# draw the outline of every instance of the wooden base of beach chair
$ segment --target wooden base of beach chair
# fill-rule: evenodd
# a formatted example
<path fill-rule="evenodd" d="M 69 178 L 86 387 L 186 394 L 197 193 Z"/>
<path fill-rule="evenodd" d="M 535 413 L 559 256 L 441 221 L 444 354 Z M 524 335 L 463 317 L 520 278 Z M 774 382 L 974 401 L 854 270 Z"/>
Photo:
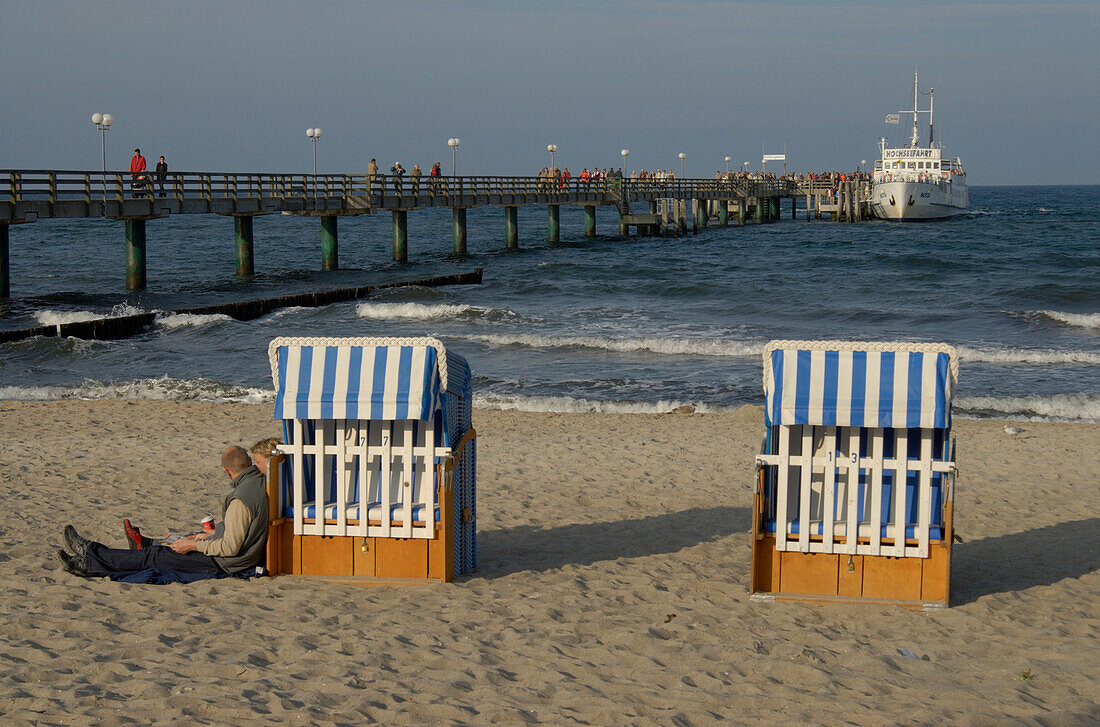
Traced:
<path fill-rule="evenodd" d="M 427 579 L 446 583 L 453 579 L 453 550 L 450 528 L 443 526 L 434 539 L 412 538 L 381 538 L 346 536 L 293 535 L 293 519 L 286 518 L 278 520 L 269 531 L 269 552 L 274 551 L 275 557 L 269 560 L 269 571 L 273 574 L 362 577 L 389 579 Z"/>
<path fill-rule="evenodd" d="M 927 558 L 787 552 L 775 550 L 775 536 L 758 534 L 753 540 L 752 569 L 750 576 L 750 593 L 781 597 L 863 601 L 867 599 L 911 605 L 949 605 L 950 541 L 931 541 Z"/>
<path fill-rule="evenodd" d="M 266 555 L 267 569 L 271 575 L 285 574 L 315 576 L 331 576 L 339 582 L 353 582 L 357 585 L 398 585 L 429 582 L 450 582 L 454 576 L 454 537 L 450 497 L 441 489 L 440 495 L 441 517 L 434 539 L 309 535 L 295 535 L 293 518 L 278 517 L 278 489 L 280 466 L 285 456 L 280 454 L 270 459 L 268 475 L 269 521 Z M 357 520 L 348 519 L 348 526 L 358 526 Z M 305 523 L 313 525 L 313 519 L 306 519 Z"/>

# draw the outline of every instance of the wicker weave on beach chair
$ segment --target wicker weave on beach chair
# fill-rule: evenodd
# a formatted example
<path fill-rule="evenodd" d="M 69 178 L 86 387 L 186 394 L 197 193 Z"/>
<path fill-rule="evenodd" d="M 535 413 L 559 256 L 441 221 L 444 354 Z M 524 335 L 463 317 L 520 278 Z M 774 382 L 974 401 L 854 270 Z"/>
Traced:
<path fill-rule="evenodd" d="M 754 498 L 751 592 L 821 597 L 868 598 L 941 605 L 948 604 L 955 468 L 950 434 L 951 402 L 957 379 L 957 358 L 953 348 L 944 344 L 772 341 L 764 350 L 765 432 Z"/>
<path fill-rule="evenodd" d="M 278 448 L 285 457 L 277 480 L 268 484 L 274 515 L 269 536 L 269 569 L 274 573 L 448 580 L 476 569 L 476 436 L 471 426 L 471 375 L 467 362 L 432 338 L 275 338 L 268 346 L 276 392 L 275 417 L 283 420 L 285 443 Z"/>

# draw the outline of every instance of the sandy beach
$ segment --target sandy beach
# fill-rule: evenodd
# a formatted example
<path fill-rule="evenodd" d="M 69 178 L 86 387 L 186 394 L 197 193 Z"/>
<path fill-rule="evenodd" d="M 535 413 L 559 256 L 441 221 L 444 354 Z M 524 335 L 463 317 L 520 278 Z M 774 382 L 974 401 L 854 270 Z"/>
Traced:
<path fill-rule="evenodd" d="M 138 586 L 74 577 L 61 570 L 53 554 L 66 522 L 108 544 L 124 547 L 123 516 L 153 533 L 189 531 L 215 510 L 227 484 L 215 458 L 223 447 L 279 433 L 268 405 L 76 400 L 44 403 L 0 402 L 0 474 L 9 514 L 0 525 L 0 717 L 5 724 L 573 724 L 594 725 L 823 724 L 1093 725 L 1100 721 L 1100 425 L 1028 423 L 1014 440 L 997 421 L 955 421 L 960 471 L 957 503 L 951 608 L 925 611 L 876 605 L 819 605 L 754 600 L 747 593 L 753 460 L 763 429 L 759 406 L 722 414 L 610 415 L 477 411 L 479 573 L 447 585 L 368 589 L 289 576 L 165 586 Z"/>

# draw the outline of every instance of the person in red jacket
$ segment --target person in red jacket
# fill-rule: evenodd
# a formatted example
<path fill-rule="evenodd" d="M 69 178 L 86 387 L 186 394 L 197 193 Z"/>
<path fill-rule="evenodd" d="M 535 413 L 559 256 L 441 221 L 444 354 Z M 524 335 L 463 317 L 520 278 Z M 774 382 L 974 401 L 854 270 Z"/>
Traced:
<path fill-rule="evenodd" d="M 135 197 L 140 196 L 140 192 L 143 187 L 145 182 L 146 160 L 141 154 L 140 149 L 135 149 L 134 154 L 131 160 L 130 169 L 133 178 L 132 187 L 133 193 Z"/>

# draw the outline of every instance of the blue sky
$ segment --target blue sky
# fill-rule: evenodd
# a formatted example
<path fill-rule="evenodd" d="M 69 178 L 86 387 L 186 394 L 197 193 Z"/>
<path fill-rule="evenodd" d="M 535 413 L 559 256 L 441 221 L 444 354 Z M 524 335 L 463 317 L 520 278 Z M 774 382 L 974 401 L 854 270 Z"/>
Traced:
<path fill-rule="evenodd" d="M 1100 2 L 969 3 L 857 2 L 426 2 L 68 2 L 7 0 L 0 11 L 0 168 L 99 169 L 101 149 L 90 114 L 109 111 L 117 120 L 108 135 L 108 167 L 125 168 L 135 145 L 151 160 L 164 153 L 174 170 L 311 171 L 312 150 L 304 129 L 320 126 L 319 167 L 321 172 L 362 172 L 372 156 L 382 165 L 441 162 L 450 169 L 449 137 L 460 137 L 459 174 L 524 174 L 548 163 L 547 143 L 558 144 L 558 164 L 573 169 L 620 164 L 619 149 L 630 148 L 630 168 L 679 168 L 678 152 L 687 153 L 687 176 L 711 176 L 729 156 L 758 168 L 762 150 L 788 153 L 790 170 L 847 170 L 876 155 L 875 139 L 882 134 L 902 142 L 905 127 L 884 125 L 884 116 L 909 105 L 913 68 L 920 70 L 922 87 L 935 86 L 937 138 L 967 165 L 972 184 L 1099 183 L 1100 147 L 1095 134 L 1100 101 Z"/>

